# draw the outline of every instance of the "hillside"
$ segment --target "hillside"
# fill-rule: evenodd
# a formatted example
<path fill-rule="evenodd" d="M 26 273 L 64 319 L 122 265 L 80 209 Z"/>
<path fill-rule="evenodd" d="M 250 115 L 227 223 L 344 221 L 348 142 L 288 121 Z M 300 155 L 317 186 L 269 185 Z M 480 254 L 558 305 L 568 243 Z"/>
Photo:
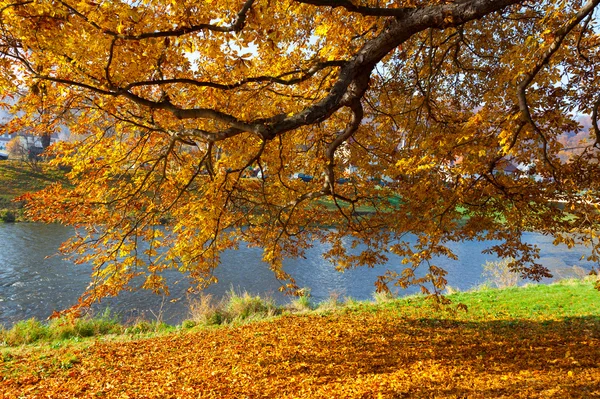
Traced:
<path fill-rule="evenodd" d="M 0 221 L 7 218 L 7 214 L 12 213 L 17 221 L 22 218 L 22 203 L 11 201 L 15 198 L 28 192 L 38 191 L 52 183 L 64 179 L 64 173 L 43 163 L 38 163 L 36 170 L 25 162 L 13 160 L 0 161 Z"/>

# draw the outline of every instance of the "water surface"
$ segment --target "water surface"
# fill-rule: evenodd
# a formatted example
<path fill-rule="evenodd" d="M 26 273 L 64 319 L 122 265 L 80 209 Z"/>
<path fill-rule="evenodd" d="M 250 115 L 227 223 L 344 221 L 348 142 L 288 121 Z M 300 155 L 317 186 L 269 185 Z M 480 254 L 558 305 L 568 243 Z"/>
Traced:
<path fill-rule="evenodd" d="M 0 324 L 8 327 L 17 321 L 33 317 L 44 320 L 55 310 L 65 309 L 73 305 L 89 283 L 90 266 L 84 265 L 78 266 L 55 255 L 60 244 L 72 235 L 73 231 L 70 227 L 32 223 L 0 224 Z M 399 259 L 392 257 L 385 267 L 352 269 L 342 273 L 336 271 L 332 264 L 322 259 L 321 255 L 328 247 L 316 242 L 314 247 L 307 251 L 307 259 L 292 259 L 284 261 L 285 269 L 295 277 L 299 286 L 310 288 L 313 299 L 318 302 L 324 300 L 332 293 L 361 300 L 370 299 L 375 289 L 373 283 L 386 269 L 402 271 Z M 204 291 L 218 298 L 226 294 L 231 288 L 271 297 L 281 304 L 290 300 L 278 291 L 281 284 L 261 260 L 261 249 L 242 247 L 238 250 L 224 253 L 221 266 L 214 272 L 220 282 Z M 173 270 L 167 276 L 171 284 L 171 296 L 164 298 L 145 291 L 124 293 L 117 298 L 110 298 L 94 309 L 97 313 L 107 307 L 116 312 L 126 321 L 141 317 L 149 319 L 160 317 L 171 324 L 179 323 L 187 316 L 188 300 L 187 290 L 190 285 L 186 277 Z M 493 243 L 487 242 L 468 241 L 451 245 L 460 261 L 441 259 L 435 264 L 448 270 L 448 285 L 465 291 L 482 283 L 482 265 L 487 261 L 498 260 L 492 255 L 485 255 L 480 252 Z M 542 251 L 541 263 L 558 272 L 576 265 L 589 269 L 591 264 L 580 259 L 586 248 L 579 247 L 570 250 L 563 246 L 552 246 L 552 238 L 534 233 L 527 233 L 525 237 L 528 242 L 539 246 Z M 414 288 L 398 294 L 409 294 L 414 292 Z"/>

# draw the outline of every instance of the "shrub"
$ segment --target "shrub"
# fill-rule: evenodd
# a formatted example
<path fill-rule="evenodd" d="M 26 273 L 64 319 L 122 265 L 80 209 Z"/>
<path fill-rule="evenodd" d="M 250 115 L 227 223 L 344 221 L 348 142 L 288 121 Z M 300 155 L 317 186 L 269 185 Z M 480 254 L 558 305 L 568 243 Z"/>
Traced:
<path fill-rule="evenodd" d="M 0 212 L 0 220 L 1 220 L 6 223 L 14 223 L 16 220 L 16 216 L 15 212 L 9 210 L 5 210 Z"/>
<path fill-rule="evenodd" d="M 182 328 L 185 329 L 190 329 L 196 326 L 197 324 L 195 321 L 191 320 L 184 320 L 181 325 Z"/>
<path fill-rule="evenodd" d="M 221 312 L 222 303 L 215 303 L 212 294 L 202 294 L 198 297 L 193 299 L 188 298 L 189 306 L 189 311 L 192 322 L 204 325 L 218 325 L 223 322 Z"/>
<path fill-rule="evenodd" d="M 509 264 L 515 260 L 511 258 L 508 258 L 497 261 L 491 262 L 486 262 L 483 266 L 483 276 L 489 284 L 501 289 L 516 286 L 519 280 L 519 275 L 510 269 Z"/>
<path fill-rule="evenodd" d="M 571 267 L 563 267 L 554 269 L 553 272 L 556 276 L 558 280 L 573 279 L 577 279 L 581 280 L 588 276 L 590 272 L 582 267 L 575 265 Z"/>

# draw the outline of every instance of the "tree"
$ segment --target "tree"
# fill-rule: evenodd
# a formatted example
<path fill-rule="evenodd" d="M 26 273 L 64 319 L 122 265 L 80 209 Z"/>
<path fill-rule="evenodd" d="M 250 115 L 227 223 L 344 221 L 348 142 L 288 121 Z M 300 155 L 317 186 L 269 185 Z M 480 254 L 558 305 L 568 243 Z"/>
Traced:
<path fill-rule="evenodd" d="M 33 138 L 35 142 L 35 136 L 30 137 L 26 136 L 15 136 L 7 143 L 7 150 L 12 157 L 20 159 L 28 164 L 33 171 L 41 171 L 38 163 L 41 159 L 42 148 L 36 147 L 30 142 L 29 138 Z"/>
<path fill-rule="evenodd" d="M 7 144 L 7 151 L 10 156 L 20 158 L 24 160 L 27 154 L 27 149 L 20 136 L 14 136 Z"/>
<path fill-rule="evenodd" d="M 130 287 L 166 291 L 162 271 L 173 267 L 189 274 L 200 287 L 211 282 L 222 251 L 243 242 L 264 248 L 264 258 L 286 289 L 295 290 L 294 277 L 281 270 L 284 257 L 300 257 L 315 239 L 331 243 L 325 256 L 341 269 L 382 264 L 391 252 L 403 258 L 407 269 L 402 274 L 384 273 L 375 284 L 382 291 L 391 283 L 404 287 L 414 283 L 435 296 L 444 286 L 446 272 L 433 264 L 437 256 L 455 257 L 446 244 L 462 240 L 498 240 L 488 251 L 513 260 L 511 270 L 536 280 L 549 274 L 537 261 L 538 249 L 522 241 L 522 232 L 532 229 L 555 237 L 555 243 L 590 243 L 590 259 L 598 261 L 599 104 L 597 0 L 582 1 L 464 0 L 398 0 L 385 2 L 340 0 L 86 1 L 67 0 L 1 1 L 2 94 L 21 93 L 13 112 L 20 112 L 14 126 L 39 126 L 41 134 L 62 123 L 83 140 L 54 147 L 55 162 L 71 167 L 72 186 L 56 185 L 30 197 L 30 215 L 42 221 L 57 221 L 87 228 L 63 247 L 94 266 L 93 283 L 80 306 Z M 564 157 L 563 135 L 584 135 L 574 155 Z M 584 116 L 591 121 L 587 129 L 578 124 Z"/>

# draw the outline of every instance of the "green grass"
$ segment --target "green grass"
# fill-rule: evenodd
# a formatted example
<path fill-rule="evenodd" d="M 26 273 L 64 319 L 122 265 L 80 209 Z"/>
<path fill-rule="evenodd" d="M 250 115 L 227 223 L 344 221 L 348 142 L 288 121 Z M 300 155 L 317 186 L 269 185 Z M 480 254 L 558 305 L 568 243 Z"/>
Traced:
<path fill-rule="evenodd" d="M 403 202 L 400 196 L 396 194 L 394 194 L 384 199 L 381 199 L 378 208 L 381 212 L 382 209 L 385 212 L 392 212 L 398 209 Z M 350 204 L 344 201 L 340 200 L 337 201 L 337 205 L 333 200 L 329 199 L 320 199 L 316 201 L 316 202 L 330 211 L 337 210 L 338 205 L 344 209 L 350 209 Z M 360 205 L 355 208 L 354 211 L 363 214 L 374 213 L 378 210 L 374 206 L 370 205 Z"/>
<path fill-rule="evenodd" d="M 469 308 L 468 317 L 482 320 L 510 318 L 515 319 L 558 319 L 575 317 L 594 316 L 600 317 L 600 292 L 594 289 L 592 278 L 583 280 L 563 280 L 551 285 L 531 285 L 523 288 L 515 287 L 498 290 L 484 290 L 476 292 L 455 293 L 449 296 L 451 300 L 464 303 Z"/>
<path fill-rule="evenodd" d="M 7 346 L 14 346 L 30 344 L 40 342 L 55 342 L 76 339 L 123 333 L 125 330 L 116 317 L 112 316 L 109 311 L 107 311 L 99 316 L 94 318 L 90 317 L 84 317 L 73 320 L 62 318 L 53 320 L 49 323 L 43 323 L 33 318 L 16 323 L 11 329 L 0 329 L 0 342 Z"/>
<path fill-rule="evenodd" d="M 3 193 L 0 197 L 4 200 L 15 197 L 30 192 L 38 191 L 50 184 L 55 182 L 64 180 L 64 173 L 59 170 L 44 163 L 39 163 L 37 168 L 33 168 L 25 162 L 12 160 L 0 161 L 0 184 L 2 184 Z"/>
<path fill-rule="evenodd" d="M 576 279 L 563 280 L 550 285 L 532 284 L 522 287 L 514 287 L 502 289 L 483 287 L 472 291 L 451 293 L 446 297 L 452 301 L 450 306 L 440 308 L 420 295 L 407 298 L 375 303 L 361 303 L 356 310 L 374 312 L 383 307 L 395 309 L 398 313 L 405 317 L 448 319 L 475 322 L 483 322 L 501 320 L 509 321 L 522 320 L 538 321 L 553 320 L 581 317 L 591 317 L 600 319 L 600 292 L 594 289 L 594 276 L 582 280 Z M 458 304 L 462 304 L 466 306 L 467 311 L 459 309 Z"/>
<path fill-rule="evenodd" d="M 374 301 L 358 301 L 336 295 L 319 304 L 310 303 L 308 296 L 284 306 L 276 306 L 272 300 L 233 291 L 223 301 L 215 302 L 210 295 L 202 296 L 190 303 L 190 318 L 178 326 L 170 326 L 163 323 L 140 320 L 128 326 L 121 325 L 109 312 L 94 318 L 84 318 L 71 321 L 60 319 L 45 323 L 32 319 L 19 322 L 10 329 L 0 329 L 0 346 L 10 347 L 32 344 L 43 344 L 60 347 L 66 342 L 84 342 L 89 338 L 107 337 L 112 340 L 124 340 L 168 334 L 176 332 L 250 323 L 260 320 L 277 318 L 281 315 L 298 314 L 338 314 L 362 312 L 375 313 L 382 310 L 392 311 L 402 318 L 424 320 L 449 320 L 465 322 L 483 322 L 498 321 L 509 325 L 526 321 L 543 322 L 568 319 L 591 319 L 600 321 L 600 292 L 594 289 L 593 277 L 582 279 L 563 280 L 550 285 L 532 285 L 502 289 L 483 288 L 475 291 L 453 293 L 446 297 L 453 301 L 451 305 L 440 308 L 421 295 L 394 299 L 386 295 L 377 295 Z M 458 303 L 466 305 L 467 311 L 458 309 Z"/>

